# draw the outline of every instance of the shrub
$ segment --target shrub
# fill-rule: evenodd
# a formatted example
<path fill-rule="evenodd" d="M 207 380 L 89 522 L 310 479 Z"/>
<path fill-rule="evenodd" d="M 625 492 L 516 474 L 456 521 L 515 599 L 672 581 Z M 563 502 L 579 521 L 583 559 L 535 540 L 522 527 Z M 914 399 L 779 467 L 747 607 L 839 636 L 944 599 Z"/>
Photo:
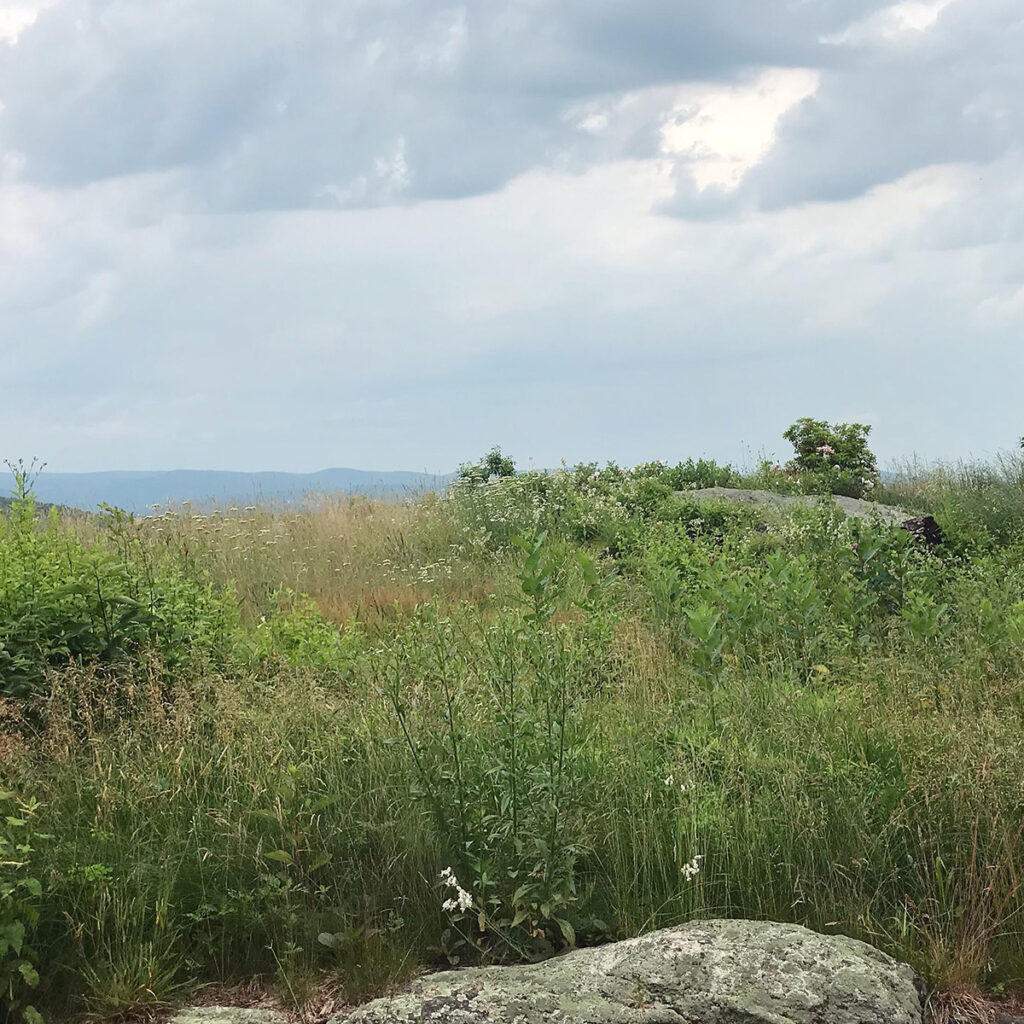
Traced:
<path fill-rule="evenodd" d="M 493 478 L 502 478 L 514 476 L 516 472 L 513 460 L 503 455 L 500 448 L 496 445 L 476 463 L 468 463 L 460 466 L 460 478 L 476 483 L 484 483 Z"/>
<path fill-rule="evenodd" d="M 148 645 L 159 649 L 171 667 L 199 653 L 221 657 L 227 653 L 237 617 L 230 597 L 172 563 L 155 567 L 130 534 L 131 518 L 115 510 L 109 510 L 104 535 L 90 546 L 62 527 L 55 508 L 40 522 L 28 471 L 16 465 L 14 499 L 0 519 L 0 697 L 22 697 L 46 691 L 48 670 L 73 662 L 114 663 Z"/>
<path fill-rule="evenodd" d="M 822 490 L 856 497 L 860 497 L 877 484 L 878 474 L 875 457 L 867 446 L 867 436 L 871 429 L 869 425 L 857 423 L 841 423 L 831 424 L 805 417 L 798 420 L 783 433 L 783 437 L 794 445 L 795 456 L 787 465 L 788 470 L 800 474 L 804 492 Z"/>
<path fill-rule="evenodd" d="M 727 487 L 734 484 L 737 476 L 730 465 L 719 465 L 713 460 L 699 459 L 695 461 L 691 458 L 672 467 L 665 467 L 661 476 L 662 481 L 675 490 L 699 489 L 715 487 Z"/>
<path fill-rule="evenodd" d="M 42 1017 L 28 1001 L 30 990 L 39 984 L 36 953 L 30 941 L 39 917 L 38 902 L 42 892 L 42 885 L 32 872 L 31 863 L 34 843 L 51 837 L 38 833 L 33 824 L 39 805 L 34 799 L 21 800 L 12 792 L 0 790 L 0 1019 L 40 1024 Z"/>
<path fill-rule="evenodd" d="M 343 632 L 334 624 L 325 620 L 314 601 L 289 589 L 273 594 L 273 613 L 258 623 L 254 632 L 254 652 L 258 659 L 269 661 L 279 657 L 295 667 L 304 666 L 333 670 L 345 675 L 349 674 L 361 642 L 361 637 L 356 622 L 349 622 Z"/>
<path fill-rule="evenodd" d="M 527 609 L 519 615 L 504 615 L 483 630 L 467 633 L 432 608 L 421 608 L 412 638 L 396 638 L 381 666 L 381 689 L 387 693 L 416 768 L 417 791 L 451 849 L 449 866 L 441 873 L 443 909 L 450 917 L 441 945 L 453 963 L 470 951 L 491 958 L 538 958 L 576 943 L 576 839 L 572 825 L 581 817 L 579 763 L 585 739 L 583 694 L 592 695 L 611 636 L 598 621 L 596 628 L 552 621 L 565 576 L 548 556 L 544 532 L 515 540 L 526 556 L 518 577 Z M 602 584 L 591 561 L 580 561 L 589 595 L 579 606 L 599 621 Z M 413 712 L 418 703 L 420 711 L 432 690 L 436 727 L 416 735 Z M 437 681 L 424 693 L 422 679 Z"/>

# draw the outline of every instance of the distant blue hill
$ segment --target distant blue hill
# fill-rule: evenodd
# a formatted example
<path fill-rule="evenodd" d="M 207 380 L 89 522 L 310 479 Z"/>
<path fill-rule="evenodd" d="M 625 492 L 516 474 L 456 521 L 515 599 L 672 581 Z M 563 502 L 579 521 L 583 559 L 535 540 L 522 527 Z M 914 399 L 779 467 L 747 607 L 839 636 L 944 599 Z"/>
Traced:
<path fill-rule="evenodd" d="M 178 504 L 188 501 L 201 508 L 253 503 L 261 501 L 296 501 L 311 493 L 318 494 L 344 493 L 381 497 L 403 496 L 443 489 L 454 476 L 409 472 L 364 471 L 346 468 L 333 468 L 312 473 L 258 472 L 250 473 L 195 470 L 151 471 L 116 471 L 81 473 L 41 472 L 33 488 L 38 501 L 93 511 L 102 503 L 140 514 L 148 514 L 154 505 Z"/>

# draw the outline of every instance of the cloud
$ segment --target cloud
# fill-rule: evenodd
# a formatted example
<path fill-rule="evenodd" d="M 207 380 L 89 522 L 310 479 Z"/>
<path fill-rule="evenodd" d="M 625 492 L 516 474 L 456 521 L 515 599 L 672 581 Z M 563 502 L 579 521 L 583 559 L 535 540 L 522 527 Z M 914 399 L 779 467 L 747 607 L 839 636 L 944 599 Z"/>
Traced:
<path fill-rule="evenodd" d="M 735 189 L 749 170 L 758 164 L 774 144 L 776 125 L 786 111 L 816 91 L 819 79 L 818 72 L 804 68 L 782 69 L 774 68 L 760 73 L 750 84 L 724 87 L 692 87 L 677 92 L 675 104 L 662 126 L 662 151 L 674 158 L 676 165 L 685 167 L 699 192 L 711 187 L 726 190 Z"/>
<path fill-rule="evenodd" d="M 141 7 L 130 0 L 26 0 L 6 11 L 0 29 L 13 44 L 0 68 L 0 168 L 40 186 L 66 188 L 136 174 L 173 173 L 193 209 L 214 211 L 357 207 L 469 196 L 496 189 L 535 166 L 581 171 L 599 161 L 662 156 L 676 175 L 676 198 L 665 210 L 692 217 L 729 216 L 739 209 L 847 199 L 929 164 L 1000 157 L 1019 144 L 1024 128 L 1020 53 L 1024 51 L 1024 29 L 1017 0 L 920 0 L 891 4 L 868 0 L 764 3 L 756 20 L 743 0 L 633 0 L 482 0 L 449 6 L 432 0 L 406 0 L 327 6 L 309 0 L 206 3 L 196 0 L 156 0 Z"/>
<path fill-rule="evenodd" d="M 1019 435 L 1020 319 L 1024 305 L 1021 21 L 1017 0 L 885 4 L 860 0 L 770 1 L 752 18 L 750 0 L 493 0 L 459 3 L 394 0 L 327 5 L 309 0 L 63 0 L 23 4 L 0 44 L 0 429 L 10 455 L 39 453 L 59 468 L 206 466 L 311 469 L 330 464 L 445 470 L 499 440 L 522 459 L 683 457 L 701 453 L 739 459 L 738 441 L 767 445 L 797 415 L 873 418 L 880 453 L 958 453 Z"/>
<path fill-rule="evenodd" d="M 822 75 L 818 89 L 781 120 L 774 147 L 743 183 L 736 202 L 774 208 L 811 200 L 843 201 L 927 166 L 970 161 L 986 163 L 1020 151 L 1024 139 L 1024 67 L 1018 58 L 1024 51 L 1024 16 L 1016 0 L 962 0 L 952 3 L 898 5 L 886 12 L 890 17 L 865 23 L 832 42 L 846 59 Z M 909 21 L 900 22 L 891 15 L 900 10 Z"/>
<path fill-rule="evenodd" d="M 10 46 L 14 45 L 22 33 L 33 24 L 41 10 L 50 5 L 55 0 L 22 0 L 14 3 L 6 2 L 0 8 L 0 45 L 5 43 Z"/>
<path fill-rule="evenodd" d="M 18 305 L 13 287 L 0 304 L 3 337 L 33 339 L 5 356 L 0 374 L 5 401 L 0 430 L 16 451 L 40 452 L 58 466 L 232 465 L 307 468 L 334 463 L 443 469 L 496 440 L 540 460 L 704 453 L 739 458 L 738 441 L 763 443 L 799 414 L 853 415 L 872 408 L 882 454 L 941 452 L 963 442 L 961 418 L 935 424 L 930 405 L 998 358 L 1003 370 L 985 387 L 986 423 L 1011 429 L 1022 362 L 1013 315 L 1020 283 L 1004 270 L 1015 241 L 986 242 L 983 261 L 974 245 L 950 245 L 942 222 L 959 206 L 976 212 L 985 192 L 972 166 L 923 170 L 845 204 L 814 203 L 744 218 L 687 222 L 651 212 L 673 185 L 656 160 L 605 163 L 584 173 L 531 171 L 497 191 L 470 199 L 351 211 L 145 218 L 141 213 L 163 186 L 156 177 L 127 200 L 120 182 L 77 190 L 74 211 L 63 202 L 64 237 L 54 242 L 54 208 L 43 201 L 25 216 L 39 228 L 36 302 Z M 1024 180 L 1024 161 L 1001 168 L 1002 181 Z M 970 338 L 971 365 L 953 370 Z"/>
<path fill-rule="evenodd" d="M 579 130 L 565 118 L 569 108 L 596 99 L 686 82 L 729 81 L 762 66 L 817 66 L 835 56 L 823 37 L 880 6 L 867 0 L 794 3 L 773 0 L 754 21 L 744 0 L 720 0 L 711 6 L 697 0 L 562 0 L 482 0 L 451 7 L 425 0 L 325 5 L 309 0 L 206 3 L 201 0 L 62 0 L 24 20 L 18 41 L 0 68 L 0 151 L 20 154 L 26 179 L 63 188 L 135 173 L 177 171 L 198 205 L 213 209 L 260 209 L 372 204 L 474 194 L 498 187 L 533 166 L 573 161 Z M 650 111 L 648 125 L 635 125 L 630 137 L 656 149 L 658 112 Z M 591 157 L 623 156 L 592 146 Z"/>

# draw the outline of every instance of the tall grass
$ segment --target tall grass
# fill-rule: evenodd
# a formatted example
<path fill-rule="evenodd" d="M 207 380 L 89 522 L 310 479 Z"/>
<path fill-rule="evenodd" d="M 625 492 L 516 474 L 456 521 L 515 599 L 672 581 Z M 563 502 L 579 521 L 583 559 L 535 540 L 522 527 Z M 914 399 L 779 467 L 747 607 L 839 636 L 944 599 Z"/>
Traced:
<path fill-rule="evenodd" d="M 962 460 L 951 463 L 924 463 L 916 459 L 905 460 L 894 467 L 889 480 L 874 496 L 881 501 L 942 515 L 948 530 L 974 545 L 994 543 L 1003 544 L 1019 536 L 1024 525 L 1024 451 L 1000 452 L 992 461 Z"/>
<path fill-rule="evenodd" d="M 939 989 L 969 991 L 1015 984 L 1024 974 L 1022 843 L 1024 756 L 1024 553 L 1017 533 L 960 525 L 956 549 L 927 554 L 898 531 L 849 523 L 823 506 L 759 523 L 752 511 L 689 502 L 627 481 L 614 492 L 574 479 L 529 486 L 514 479 L 412 504 L 333 500 L 299 510 L 243 509 L 198 517 L 184 509 L 131 525 L 131 536 L 91 523 L 68 524 L 84 545 L 168 564 L 234 598 L 240 611 L 229 651 L 168 664 L 158 645 L 50 668 L 46 693 L 4 706 L 3 787 L 40 800 L 32 868 L 43 884 L 33 942 L 42 979 L 37 1000 L 51 1012 L 111 1015 L 186 999 L 200 985 L 258 981 L 299 1007 L 325 992 L 354 1002 L 432 964 L 537 957 L 702 916 L 784 919 L 859 937 L 911 962 Z M 448 867 L 472 905 L 446 911 Z M 949 485 L 943 501 L 968 502 L 964 481 Z M 524 551 L 506 538 L 525 530 Z"/>

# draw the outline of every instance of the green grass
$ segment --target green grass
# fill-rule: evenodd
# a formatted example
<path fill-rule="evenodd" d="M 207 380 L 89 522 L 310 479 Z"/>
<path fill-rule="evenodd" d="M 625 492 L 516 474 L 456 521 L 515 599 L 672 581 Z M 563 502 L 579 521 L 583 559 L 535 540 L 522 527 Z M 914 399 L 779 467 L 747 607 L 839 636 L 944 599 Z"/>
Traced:
<path fill-rule="evenodd" d="M 1015 518 L 1024 506 L 1010 478 L 984 483 L 1008 511 L 984 521 L 964 518 L 975 497 L 967 481 L 890 488 L 905 505 L 933 509 L 952 537 L 948 550 L 921 552 L 902 532 L 849 523 L 824 506 L 760 522 L 753 511 L 677 499 L 654 468 L 640 474 L 525 475 L 411 503 L 326 502 L 300 511 L 249 510 L 197 518 L 187 511 L 132 525 L 70 522 L 35 535 L 48 553 L 67 543 L 145 570 L 160 615 L 149 643 L 132 637 L 86 657 L 51 656 L 42 668 L 45 686 L 3 704 L 2 787 L 39 800 L 30 870 L 43 883 L 30 943 L 42 979 L 32 998 L 46 1013 L 108 1016 L 184 1000 L 200 985 L 259 982 L 300 1006 L 325 991 L 359 1000 L 431 964 L 531 958 L 705 916 L 764 917 L 857 936 L 911 962 L 940 991 L 1012 990 L 1024 977 L 1021 823 L 1024 819 L 1024 548 Z M 6 533 L 8 578 L 32 589 L 37 629 L 61 580 L 25 569 L 31 537 Z M 184 619 L 195 642 L 170 663 L 161 632 Z M 438 879 L 448 866 L 473 900 L 469 911 L 441 907 L 457 893 Z M 510 537 L 548 531 L 522 550 Z"/>

